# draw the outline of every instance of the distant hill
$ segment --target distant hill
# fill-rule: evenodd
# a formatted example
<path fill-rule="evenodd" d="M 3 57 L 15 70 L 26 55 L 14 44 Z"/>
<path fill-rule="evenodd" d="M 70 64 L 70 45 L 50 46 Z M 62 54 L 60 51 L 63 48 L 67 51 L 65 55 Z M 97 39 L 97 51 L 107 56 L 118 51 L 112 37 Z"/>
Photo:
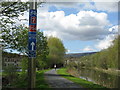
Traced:
<path fill-rule="evenodd" d="M 89 55 L 97 53 L 98 52 L 89 52 L 85 53 L 73 53 L 67 54 L 66 53 L 65 58 L 73 57 L 74 58 L 80 58 L 78 57 Z"/>

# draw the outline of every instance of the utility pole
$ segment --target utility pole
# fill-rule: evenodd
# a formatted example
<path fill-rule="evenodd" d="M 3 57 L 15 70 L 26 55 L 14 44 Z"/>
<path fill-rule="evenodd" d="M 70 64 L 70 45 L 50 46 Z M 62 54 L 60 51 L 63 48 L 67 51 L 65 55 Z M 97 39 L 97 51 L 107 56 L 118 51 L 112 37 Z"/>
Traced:
<path fill-rule="evenodd" d="M 36 76 L 36 65 L 35 61 L 36 55 L 36 35 L 37 21 L 37 1 L 35 0 L 34 1 L 32 0 L 30 3 L 29 18 L 29 25 L 28 40 L 28 48 L 29 52 L 28 57 L 28 88 L 35 88 Z"/>

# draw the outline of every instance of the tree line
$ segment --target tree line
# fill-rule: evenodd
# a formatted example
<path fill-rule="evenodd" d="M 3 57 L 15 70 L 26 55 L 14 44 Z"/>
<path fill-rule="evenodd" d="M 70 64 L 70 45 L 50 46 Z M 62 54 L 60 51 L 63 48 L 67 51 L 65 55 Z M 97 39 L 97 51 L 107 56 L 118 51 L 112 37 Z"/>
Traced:
<path fill-rule="evenodd" d="M 111 68 L 114 69 L 119 69 L 120 71 L 120 62 L 118 57 L 120 54 L 119 45 L 120 47 L 119 39 L 120 41 L 120 34 L 113 42 L 113 46 L 112 44 L 109 48 L 102 50 L 101 51 L 91 55 L 85 56 L 84 56 L 80 58 L 79 58 L 78 62 L 79 60 L 79 66 L 82 67 L 82 66 L 85 67 L 95 67 L 105 69 Z"/>

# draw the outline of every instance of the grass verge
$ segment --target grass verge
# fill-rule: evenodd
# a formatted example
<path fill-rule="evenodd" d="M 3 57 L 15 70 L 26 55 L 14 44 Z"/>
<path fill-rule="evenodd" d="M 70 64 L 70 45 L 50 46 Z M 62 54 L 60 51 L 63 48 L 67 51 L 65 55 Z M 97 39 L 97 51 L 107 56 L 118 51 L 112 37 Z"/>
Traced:
<path fill-rule="evenodd" d="M 45 80 L 44 75 L 45 72 L 49 70 L 40 70 L 42 71 L 37 71 L 36 76 L 36 88 L 49 88 L 49 86 Z"/>
<path fill-rule="evenodd" d="M 44 73 L 49 70 L 40 70 L 40 71 L 36 71 L 36 88 L 49 88 L 49 85 L 47 84 L 47 82 L 45 82 Z M 23 73 L 21 72 L 19 73 L 19 77 L 16 82 L 13 86 L 15 86 L 15 88 L 27 88 L 27 79 L 26 78 L 27 77 L 27 74 L 26 73 Z M 50 70 L 50 69 L 49 69 Z"/>
<path fill-rule="evenodd" d="M 57 73 L 67 79 L 73 81 L 73 82 L 78 84 L 84 88 L 87 88 L 91 90 L 102 90 L 100 89 L 110 90 L 108 88 L 101 86 L 97 84 L 92 83 L 94 82 L 87 81 L 83 79 L 79 78 L 73 76 L 68 73 L 67 74 L 67 69 L 66 68 L 62 68 L 58 70 L 57 69 Z"/>

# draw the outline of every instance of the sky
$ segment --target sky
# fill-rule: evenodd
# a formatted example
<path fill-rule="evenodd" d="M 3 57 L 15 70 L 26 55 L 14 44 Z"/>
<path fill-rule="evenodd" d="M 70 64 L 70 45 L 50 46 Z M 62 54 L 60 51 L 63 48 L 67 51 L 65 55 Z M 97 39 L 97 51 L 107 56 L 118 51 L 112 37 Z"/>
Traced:
<path fill-rule="evenodd" d="M 53 36 L 59 38 L 63 42 L 64 46 L 67 50 L 66 54 L 67 53 L 76 53 L 91 52 L 95 52 L 100 51 L 107 48 L 112 45 L 112 41 L 114 40 L 118 33 L 118 1 L 120 0 L 106 0 L 106 3 L 105 0 L 84 0 L 84 2 L 49 2 L 41 4 L 37 9 L 37 29 L 38 29 L 43 32 L 45 36 L 50 37 L 48 36 Z M 19 19 L 29 19 L 29 14 L 27 10 L 22 17 L 22 15 L 19 16 Z M 17 24 L 24 23 L 27 27 L 28 25 L 28 21 L 23 21 L 19 22 L 18 20 Z"/>

